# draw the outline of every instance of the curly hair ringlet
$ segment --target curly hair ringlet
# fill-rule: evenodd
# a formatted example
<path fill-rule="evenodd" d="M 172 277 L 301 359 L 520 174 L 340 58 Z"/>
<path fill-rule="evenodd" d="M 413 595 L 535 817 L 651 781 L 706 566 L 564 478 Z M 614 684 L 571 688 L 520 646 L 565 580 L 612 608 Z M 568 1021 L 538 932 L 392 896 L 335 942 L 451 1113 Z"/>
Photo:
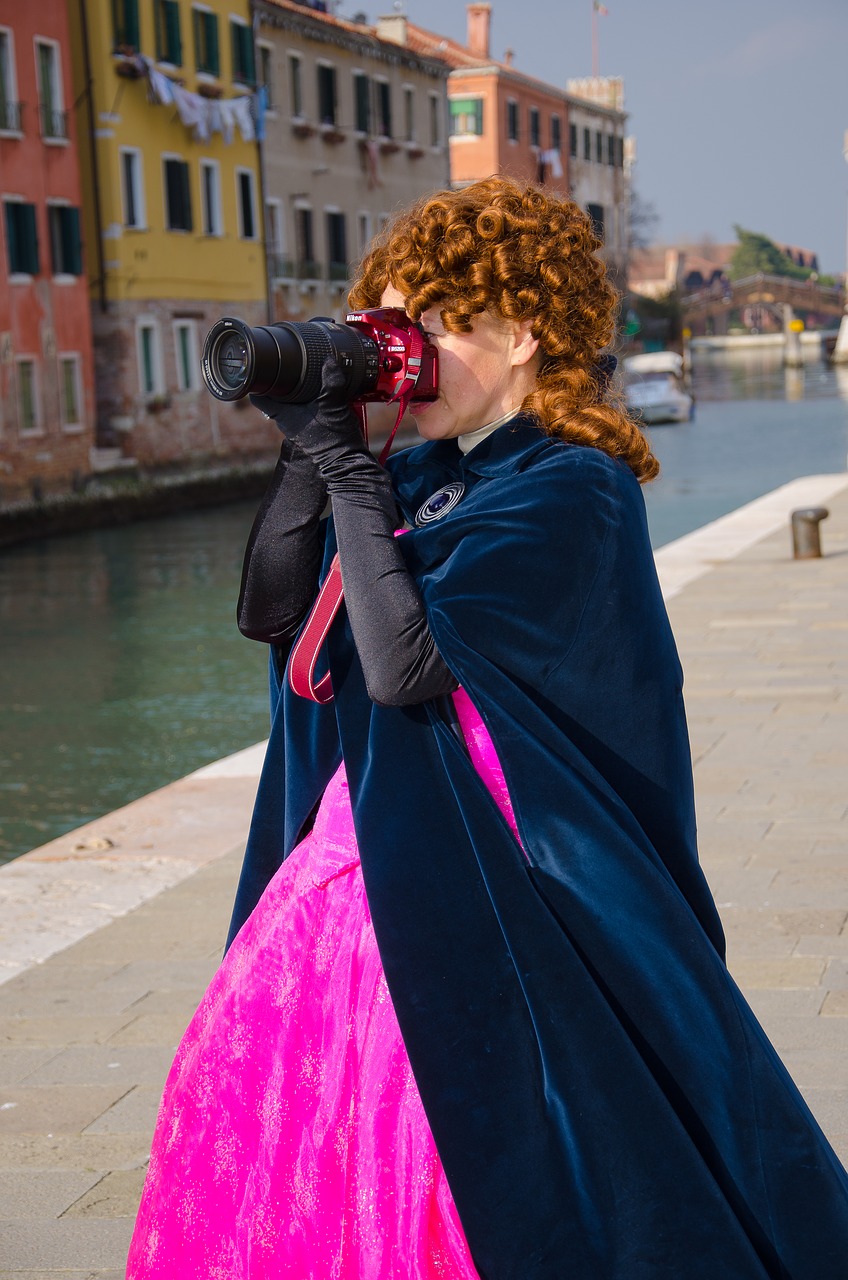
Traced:
<path fill-rule="evenodd" d="M 485 311 L 510 321 L 532 319 L 532 333 L 539 341 L 542 356 L 535 388 L 520 406 L 548 434 L 576 444 L 594 447 L 626 463 L 641 482 L 655 478 L 660 468 L 642 431 L 608 392 L 598 372 L 598 355 L 613 340 L 617 295 L 597 254 L 600 244 L 589 218 L 575 203 L 503 177 L 492 177 L 459 190 L 446 190 L 424 198 L 386 225 L 366 255 L 348 296 L 352 309 L 377 308 L 389 283 L 404 295 L 406 311 L 414 319 L 437 305 L 448 332 L 471 332 L 475 316 Z"/>

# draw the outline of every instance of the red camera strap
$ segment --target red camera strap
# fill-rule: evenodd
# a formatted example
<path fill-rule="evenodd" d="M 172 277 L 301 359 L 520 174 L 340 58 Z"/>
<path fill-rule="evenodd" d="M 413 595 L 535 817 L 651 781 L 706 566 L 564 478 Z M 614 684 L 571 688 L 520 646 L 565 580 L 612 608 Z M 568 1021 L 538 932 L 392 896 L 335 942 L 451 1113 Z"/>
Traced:
<path fill-rule="evenodd" d="M 288 683 L 295 694 L 321 704 L 329 703 L 334 697 L 329 670 L 316 683 L 315 672 L 319 655 L 343 599 L 343 587 L 339 557 L 336 553 L 309 616 L 291 653 L 288 665 Z M 379 456 L 380 465 L 385 462 L 402 418 L 412 397 L 420 370 L 424 339 L 416 327 L 410 330 L 410 348 L 406 363 L 407 371 L 392 400 L 399 405 L 396 421 Z M 355 408 L 362 423 L 364 435 L 367 443 L 367 412 L 364 405 L 358 403 Z"/>

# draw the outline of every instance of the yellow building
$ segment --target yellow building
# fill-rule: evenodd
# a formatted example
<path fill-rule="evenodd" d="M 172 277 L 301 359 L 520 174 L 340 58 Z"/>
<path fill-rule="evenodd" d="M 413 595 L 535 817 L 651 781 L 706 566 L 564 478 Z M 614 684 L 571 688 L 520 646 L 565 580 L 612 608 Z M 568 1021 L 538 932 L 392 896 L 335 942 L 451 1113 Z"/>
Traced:
<path fill-rule="evenodd" d="M 255 63 L 249 0 L 80 0 L 80 20 L 73 29 L 73 58 L 84 188 L 84 228 L 92 305 L 101 461 L 119 453 L 147 466 L 224 455 L 264 452 L 274 446 L 260 417 L 214 401 L 200 381 L 199 357 L 206 331 L 221 314 L 234 312 L 253 324 L 266 321 L 266 276 L 259 155 L 255 132 Z"/>

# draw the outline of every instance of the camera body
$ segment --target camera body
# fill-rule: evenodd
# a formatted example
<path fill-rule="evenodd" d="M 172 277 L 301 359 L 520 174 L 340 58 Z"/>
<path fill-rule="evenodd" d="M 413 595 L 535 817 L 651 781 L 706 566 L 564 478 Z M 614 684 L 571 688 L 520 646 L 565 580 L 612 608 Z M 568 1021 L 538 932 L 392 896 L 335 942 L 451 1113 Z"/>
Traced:
<path fill-rule="evenodd" d="M 438 365 L 436 348 L 400 308 L 382 308 L 349 313 L 343 325 L 324 317 L 305 322 L 284 322 L 252 328 L 236 318 L 226 317 L 215 324 L 207 336 L 202 357 L 202 374 L 209 391 L 222 401 L 238 400 L 249 394 L 266 395 L 287 403 L 310 403 L 320 395 L 322 366 L 328 356 L 333 356 L 345 373 L 349 398 L 356 403 L 397 401 L 401 399 L 434 400 L 438 394 Z"/>

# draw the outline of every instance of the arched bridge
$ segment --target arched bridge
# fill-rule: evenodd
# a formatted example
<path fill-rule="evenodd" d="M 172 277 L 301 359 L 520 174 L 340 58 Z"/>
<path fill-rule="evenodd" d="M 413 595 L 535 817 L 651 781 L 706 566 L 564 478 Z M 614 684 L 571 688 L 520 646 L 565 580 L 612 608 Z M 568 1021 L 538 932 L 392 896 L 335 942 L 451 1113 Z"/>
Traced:
<path fill-rule="evenodd" d="M 748 306 L 759 305 L 777 310 L 782 309 L 786 318 L 797 312 L 836 317 L 842 317 L 845 298 L 841 287 L 823 285 L 812 279 L 802 280 L 776 275 L 758 274 L 730 282 L 718 281 L 706 288 L 682 297 L 683 323 L 697 333 L 703 333 L 709 320 L 715 332 L 726 332 L 728 321 L 732 312 Z"/>

